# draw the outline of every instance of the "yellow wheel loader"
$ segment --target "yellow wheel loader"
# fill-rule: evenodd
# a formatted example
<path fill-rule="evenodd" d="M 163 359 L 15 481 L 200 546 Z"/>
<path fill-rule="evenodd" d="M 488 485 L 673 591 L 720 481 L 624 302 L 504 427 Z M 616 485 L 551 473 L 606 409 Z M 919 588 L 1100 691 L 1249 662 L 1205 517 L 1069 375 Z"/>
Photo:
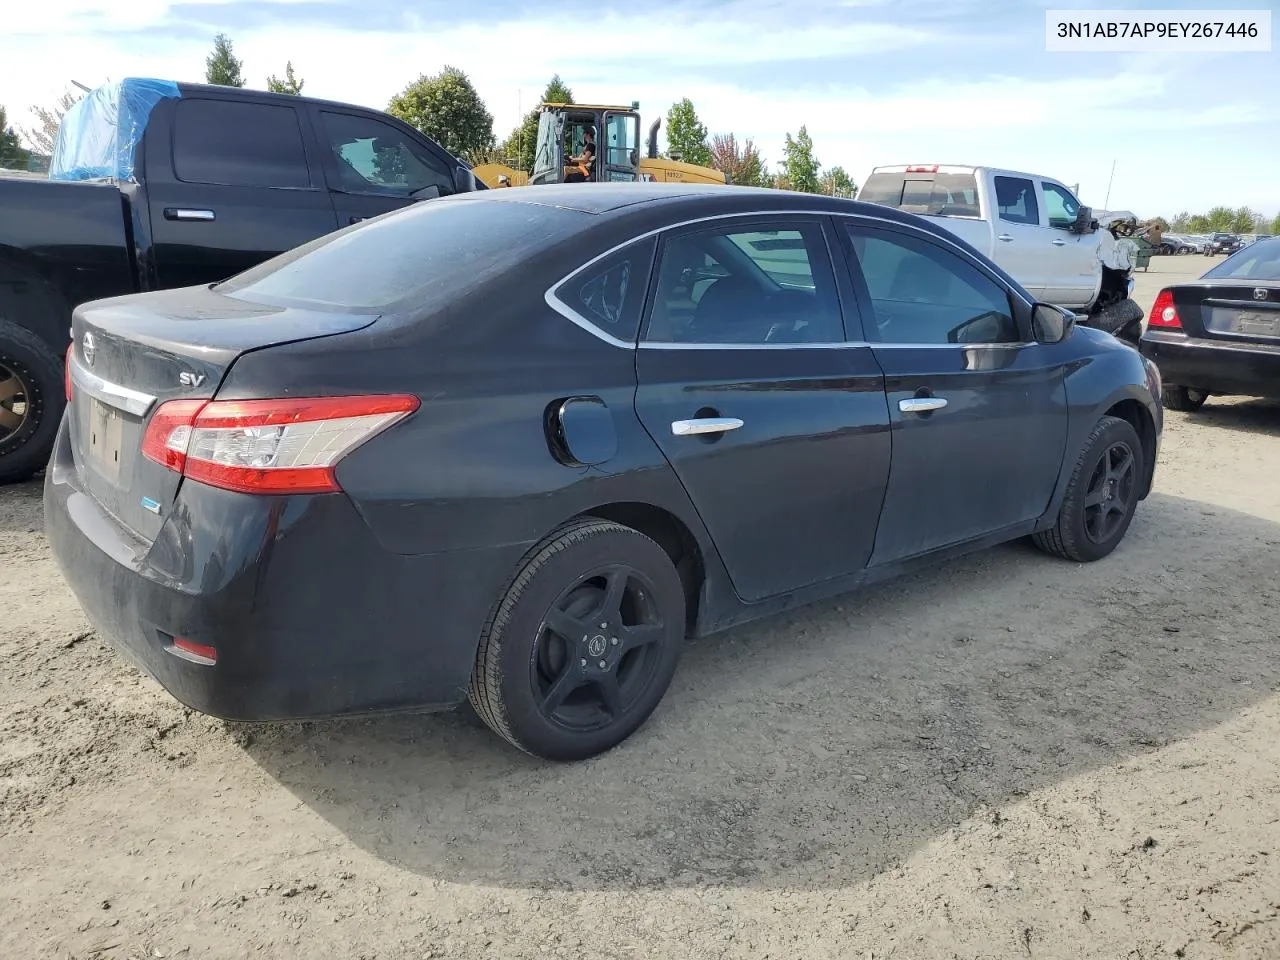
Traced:
<path fill-rule="evenodd" d="M 471 172 L 490 188 L 496 188 L 569 182 L 621 182 L 647 180 L 661 182 L 728 183 L 726 176 L 716 169 L 657 157 L 657 132 L 662 120 L 655 120 L 649 130 L 646 156 L 641 156 L 639 103 L 632 102 L 631 107 L 581 104 L 543 103 L 540 109 L 533 171 L 525 172 L 500 163 L 479 164 Z"/>

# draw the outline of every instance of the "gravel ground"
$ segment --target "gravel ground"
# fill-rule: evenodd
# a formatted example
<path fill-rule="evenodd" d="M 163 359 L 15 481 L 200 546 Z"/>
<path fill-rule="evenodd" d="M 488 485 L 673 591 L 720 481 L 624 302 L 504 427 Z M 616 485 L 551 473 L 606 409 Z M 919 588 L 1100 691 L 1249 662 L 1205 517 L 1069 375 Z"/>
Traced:
<path fill-rule="evenodd" d="M 465 714 L 239 728 L 186 711 L 92 634 L 56 572 L 43 539 L 37 483 L 0 490 L 0 864 L 0 956 L 16 958 L 512 958 L 1072 958 L 1259 958 L 1280 956 L 1280 664 L 1275 613 L 1280 592 L 1280 405 L 1217 399 L 1197 415 L 1170 414 L 1156 487 L 1115 556 L 1092 566 L 1062 563 L 1019 543 L 691 645 L 669 695 L 647 726 L 621 749 L 580 766 L 548 767 L 512 752 Z M 1201 258 L 1159 258 L 1139 281 L 1144 308 L 1173 270 L 1198 274 Z"/>

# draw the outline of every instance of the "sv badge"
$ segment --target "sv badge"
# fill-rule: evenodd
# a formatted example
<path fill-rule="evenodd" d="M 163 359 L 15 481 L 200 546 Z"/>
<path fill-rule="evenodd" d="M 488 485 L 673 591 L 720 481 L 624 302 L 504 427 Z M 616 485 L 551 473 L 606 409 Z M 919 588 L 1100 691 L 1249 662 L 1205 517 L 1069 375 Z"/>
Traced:
<path fill-rule="evenodd" d="M 189 387 L 198 387 L 203 383 L 206 378 L 204 374 L 198 374 L 186 371 L 182 371 L 179 376 L 179 381 L 182 386 Z"/>

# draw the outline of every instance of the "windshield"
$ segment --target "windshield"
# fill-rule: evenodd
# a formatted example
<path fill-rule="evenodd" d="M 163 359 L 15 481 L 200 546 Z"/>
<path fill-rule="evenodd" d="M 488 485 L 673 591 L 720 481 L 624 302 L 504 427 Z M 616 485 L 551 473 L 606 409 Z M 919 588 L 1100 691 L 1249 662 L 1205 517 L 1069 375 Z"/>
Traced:
<path fill-rule="evenodd" d="M 1280 239 L 1268 239 L 1257 241 L 1231 255 L 1205 273 L 1203 279 L 1280 280 Z"/>
<path fill-rule="evenodd" d="M 321 237 L 214 286 L 218 292 L 252 302 L 368 313 L 396 312 L 426 304 L 431 295 L 473 280 L 477 274 L 514 267 L 528 256 L 530 250 L 553 242 L 581 226 L 583 214 L 561 208 L 468 197 L 429 200 Z"/>
<path fill-rule="evenodd" d="M 552 112 L 542 112 L 539 118 L 535 157 L 532 174 L 535 178 L 553 171 L 558 177 L 560 162 L 558 154 L 559 125 L 559 116 Z"/>
<path fill-rule="evenodd" d="M 858 196 L 859 200 L 887 206 L 907 212 L 923 215 L 944 215 L 977 217 L 981 215 L 975 175 L 968 173 L 932 173 L 876 172 L 870 176 Z"/>

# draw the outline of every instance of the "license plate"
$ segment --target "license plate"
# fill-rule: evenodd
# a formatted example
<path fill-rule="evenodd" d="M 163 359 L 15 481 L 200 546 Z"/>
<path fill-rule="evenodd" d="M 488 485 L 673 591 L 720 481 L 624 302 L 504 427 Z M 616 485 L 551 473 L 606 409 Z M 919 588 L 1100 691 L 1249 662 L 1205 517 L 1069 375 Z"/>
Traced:
<path fill-rule="evenodd" d="M 118 480 L 120 471 L 120 462 L 124 425 L 121 413 L 95 399 L 91 399 L 88 429 L 87 460 L 96 471 L 112 481 Z"/>
<path fill-rule="evenodd" d="M 1276 336 L 1280 331 L 1280 319 L 1274 316 L 1257 313 L 1239 312 L 1236 317 L 1233 326 L 1233 332 L 1249 335 Z"/>

